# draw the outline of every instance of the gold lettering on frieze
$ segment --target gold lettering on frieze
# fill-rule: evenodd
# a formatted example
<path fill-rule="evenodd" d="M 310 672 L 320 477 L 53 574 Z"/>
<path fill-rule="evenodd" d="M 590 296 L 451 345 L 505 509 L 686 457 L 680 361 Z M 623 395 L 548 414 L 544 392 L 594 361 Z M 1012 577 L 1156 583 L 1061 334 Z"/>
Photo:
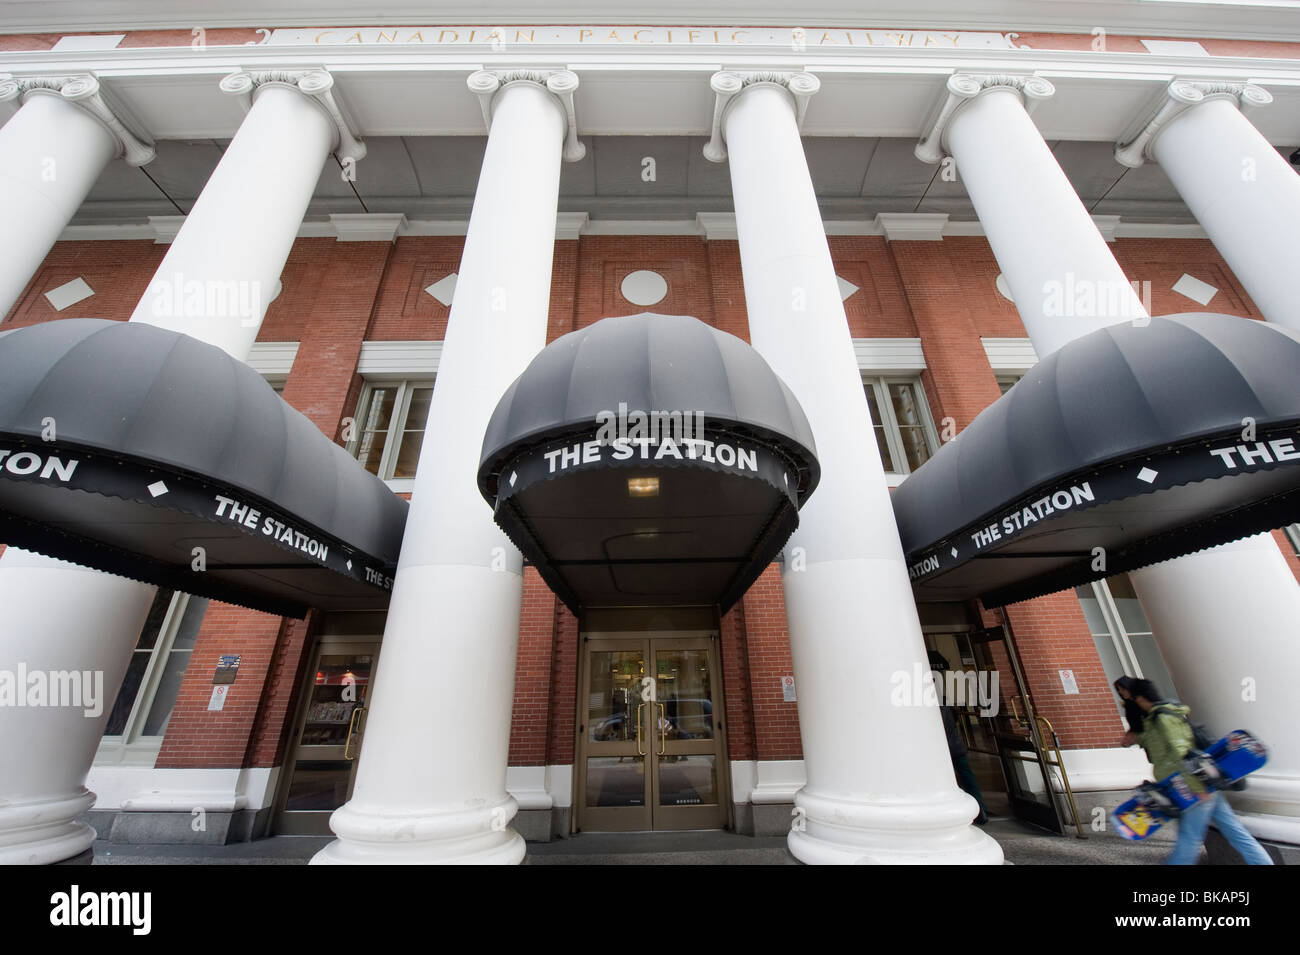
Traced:
<path fill-rule="evenodd" d="M 347 45 L 385 46 L 404 45 L 504 45 L 512 35 L 514 44 L 609 46 L 639 45 L 789 47 L 791 31 L 777 28 L 690 27 L 686 26 L 633 27 L 610 25 L 574 26 L 504 26 L 494 27 L 461 25 L 436 28 L 402 27 L 364 28 L 279 29 L 272 31 L 266 45 L 283 46 L 308 44 L 324 46 Z M 880 46 L 923 48 L 933 47 L 958 48 L 1015 49 L 1011 35 L 998 33 L 840 29 L 824 29 L 810 45 L 830 50 Z"/>

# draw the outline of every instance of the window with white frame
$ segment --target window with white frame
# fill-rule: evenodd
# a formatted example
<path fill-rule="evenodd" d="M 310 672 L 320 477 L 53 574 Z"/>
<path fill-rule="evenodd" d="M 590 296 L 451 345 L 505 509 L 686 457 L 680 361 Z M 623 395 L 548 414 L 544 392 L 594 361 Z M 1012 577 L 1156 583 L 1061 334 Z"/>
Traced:
<path fill-rule="evenodd" d="M 1141 606 L 1131 580 L 1126 573 L 1075 588 L 1109 683 L 1124 675 L 1151 679 L 1165 697 L 1174 697 L 1177 691 Z"/>
<path fill-rule="evenodd" d="M 1300 523 L 1288 525 L 1285 529 L 1284 527 L 1284 532 L 1288 538 L 1295 552 L 1297 557 L 1300 557 Z"/>
<path fill-rule="evenodd" d="M 367 382 L 363 389 L 349 446 L 350 451 L 368 471 L 387 481 L 414 479 L 429 411 L 433 388 L 432 378 Z"/>
<path fill-rule="evenodd" d="M 874 426 L 876 442 L 886 475 L 898 477 L 911 473 L 927 461 L 939 448 L 938 438 L 918 376 L 882 376 L 863 374 L 863 382 Z"/>
<path fill-rule="evenodd" d="M 1001 394 L 1005 395 L 1023 376 L 1023 374 L 1000 373 L 995 377 Z"/>
<path fill-rule="evenodd" d="M 208 599 L 159 588 L 131 658 L 124 680 L 111 709 L 97 761 L 126 758 L 125 753 L 136 748 L 150 749 L 156 753 L 169 721 L 208 603 Z"/>

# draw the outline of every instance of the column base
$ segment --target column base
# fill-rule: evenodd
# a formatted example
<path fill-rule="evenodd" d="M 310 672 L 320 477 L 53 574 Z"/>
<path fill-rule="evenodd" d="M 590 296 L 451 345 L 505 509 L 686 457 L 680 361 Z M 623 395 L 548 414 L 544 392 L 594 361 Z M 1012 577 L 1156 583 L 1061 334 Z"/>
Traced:
<path fill-rule="evenodd" d="M 1300 846 L 1300 780 L 1292 776 L 1269 775 L 1266 768 L 1248 776 L 1248 788 L 1240 793 L 1229 792 L 1228 797 L 1234 811 L 1253 835 L 1260 839 Z"/>
<path fill-rule="evenodd" d="M 95 829 L 77 818 L 94 804 L 95 794 L 84 791 L 76 796 L 7 806 L 0 810 L 0 865 L 44 865 L 68 862 L 89 851 L 97 837 Z"/>
<path fill-rule="evenodd" d="M 526 850 L 525 840 L 508 823 L 518 810 L 514 799 L 510 797 L 496 807 L 448 814 L 380 812 L 376 813 L 344 806 L 331 815 L 330 825 L 339 838 L 317 853 L 311 861 L 311 865 L 397 865 L 518 865 L 523 861 Z"/>
<path fill-rule="evenodd" d="M 795 797 L 796 810 L 800 810 L 786 843 L 798 861 L 812 865 L 1001 865 L 1004 860 L 1000 845 L 986 833 L 970 824 L 978 809 L 974 800 L 962 792 L 930 802 L 869 803 L 826 797 L 802 791 Z"/>

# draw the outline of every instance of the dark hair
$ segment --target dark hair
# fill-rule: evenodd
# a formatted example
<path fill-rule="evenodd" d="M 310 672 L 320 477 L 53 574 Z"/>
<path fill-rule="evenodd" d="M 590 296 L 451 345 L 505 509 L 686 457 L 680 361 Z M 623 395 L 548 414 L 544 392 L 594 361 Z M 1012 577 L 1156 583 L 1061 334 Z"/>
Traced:
<path fill-rule="evenodd" d="M 1139 733 L 1144 721 L 1145 713 L 1135 700 L 1140 696 L 1153 703 L 1161 699 L 1158 689 L 1152 681 L 1146 679 L 1127 676 L 1121 676 L 1112 685 L 1117 689 L 1123 689 L 1131 695 L 1129 699 L 1120 698 L 1123 704 L 1125 718 L 1131 731 Z"/>
<path fill-rule="evenodd" d="M 1137 697 L 1142 697 L 1153 703 L 1159 702 L 1163 697 L 1157 687 L 1151 680 L 1140 678 L 1135 678 L 1129 688 L 1129 691 L 1135 699 Z"/>
<path fill-rule="evenodd" d="M 1112 684 L 1117 690 L 1122 689 L 1126 691 L 1134 698 L 1141 696 L 1153 703 L 1160 701 L 1162 697 L 1157 687 L 1152 681 L 1147 679 L 1127 676 L 1121 676 Z"/>

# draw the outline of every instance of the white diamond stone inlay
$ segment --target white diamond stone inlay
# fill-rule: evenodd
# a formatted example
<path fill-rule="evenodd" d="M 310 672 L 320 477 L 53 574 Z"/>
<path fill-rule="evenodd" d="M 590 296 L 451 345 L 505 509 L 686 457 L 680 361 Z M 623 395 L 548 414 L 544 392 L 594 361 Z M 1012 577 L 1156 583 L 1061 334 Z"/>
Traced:
<path fill-rule="evenodd" d="M 457 273 L 451 273 L 423 290 L 442 304 L 449 307 L 452 303 L 458 277 Z"/>
<path fill-rule="evenodd" d="M 1137 476 L 1139 480 L 1149 484 L 1153 482 L 1158 475 L 1158 472 L 1148 468 L 1143 467 Z"/>
<path fill-rule="evenodd" d="M 958 555 L 958 550 L 955 546 L 951 550 L 951 554 L 955 559 Z"/>
<path fill-rule="evenodd" d="M 56 310 L 61 311 L 93 295 L 93 291 L 83 278 L 79 277 L 44 293 L 46 298 Z"/>
<path fill-rule="evenodd" d="M 836 276 L 842 302 L 845 301 L 859 290 L 859 287 L 838 276 Z"/>
<path fill-rule="evenodd" d="M 1217 288 L 1188 274 L 1183 274 L 1176 283 L 1172 286 L 1172 290 L 1194 301 L 1203 306 L 1208 304 L 1217 293 Z"/>
<path fill-rule="evenodd" d="M 163 481 L 160 480 L 149 485 L 148 485 L 147 489 L 154 498 L 165 494 L 169 492 L 169 490 Z"/>
<path fill-rule="evenodd" d="M 352 570 L 352 562 L 350 559 L 346 562 L 346 566 L 349 571 Z"/>
<path fill-rule="evenodd" d="M 513 472 L 510 476 L 509 481 L 510 486 L 513 487 L 517 480 L 517 472 Z"/>

